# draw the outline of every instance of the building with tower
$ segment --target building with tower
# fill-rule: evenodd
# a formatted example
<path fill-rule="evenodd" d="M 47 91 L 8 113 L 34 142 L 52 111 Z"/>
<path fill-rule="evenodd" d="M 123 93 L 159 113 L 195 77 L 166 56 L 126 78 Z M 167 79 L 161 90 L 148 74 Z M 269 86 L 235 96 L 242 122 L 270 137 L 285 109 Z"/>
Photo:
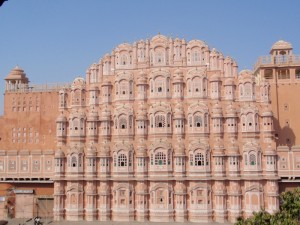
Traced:
<path fill-rule="evenodd" d="M 6 78 L 4 115 L 0 119 L 0 168 L 1 190 L 11 190 L 14 201 L 10 201 L 14 217 L 32 217 L 38 215 L 51 217 L 55 220 L 86 221 L 147 221 L 162 222 L 173 221 L 180 222 L 189 221 L 194 222 L 211 221 L 222 222 L 229 221 L 234 222 L 238 216 L 248 216 L 262 208 L 271 213 L 279 209 L 278 197 L 280 185 L 288 187 L 300 173 L 300 169 L 289 170 L 293 160 L 297 161 L 296 138 L 289 137 L 293 147 L 282 141 L 288 138 L 285 132 L 279 129 L 283 118 L 274 109 L 274 90 L 277 86 L 272 83 L 266 72 L 270 67 L 273 74 L 277 74 L 277 60 L 266 65 L 263 60 L 255 66 L 255 71 L 245 70 L 238 72 L 237 62 L 199 40 L 172 39 L 158 34 L 149 40 L 142 40 L 131 44 L 123 43 L 101 58 L 99 62 L 91 65 L 86 72 L 86 78 L 78 77 L 70 84 L 32 85 L 21 68 L 15 67 Z M 291 52 L 292 48 L 285 49 L 285 55 L 281 54 L 277 42 L 272 49 L 270 59 L 287 58 L 296 59 Z M 297 69 L 291 69 L 290 75 L 296 80 Z M 0 200 L 0 207 L 9 204 Z M 21 210 L 28 204 L 28 213 Z"/>
<path fill-rule="evenodd" d="M 300 93 L 300 55 L 293 54 L 293 48 L 291 43 L 281 40 L 273 44 L 269 56 L 260 56 L 254 68 L 254 72 L 257 82 L 257 83 L 268 82 L 270 86 L 270 96 L 273 115 L 275 133 L 274 133 L 278 157 L 279 175 L 281 178 L 280 190 L 282 191 L 286 189 L 299 186 L 300 172 L 300 130 L 298 114 L 300 107 L 298 103 L 297 93 Z"/>

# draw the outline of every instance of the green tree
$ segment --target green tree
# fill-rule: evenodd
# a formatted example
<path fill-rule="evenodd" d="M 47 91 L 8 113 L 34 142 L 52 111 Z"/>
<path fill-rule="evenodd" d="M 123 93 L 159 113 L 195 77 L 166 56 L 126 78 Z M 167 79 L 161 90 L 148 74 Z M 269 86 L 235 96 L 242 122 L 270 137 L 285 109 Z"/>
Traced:
<path fill-rule="evenodd" d="M 280 195 L 280 209 L 279 211 L 272 215 L 267 212 L 263 210 L 259 212 L 254 212 L 252 217 L 246 219 L 240 218 L 238 218 L 236 223 L 234 224 L 237 225 L 300 225 L 300 188 L 296 188 L 294 191 L 290 191 L 284 192 Z"/>

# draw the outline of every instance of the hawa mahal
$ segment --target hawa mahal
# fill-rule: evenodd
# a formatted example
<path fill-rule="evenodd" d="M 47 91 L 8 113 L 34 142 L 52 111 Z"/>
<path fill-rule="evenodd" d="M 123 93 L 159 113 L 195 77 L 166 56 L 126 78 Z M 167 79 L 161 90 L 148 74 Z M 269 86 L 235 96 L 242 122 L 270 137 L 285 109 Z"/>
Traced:
<path fill-rule="evenodd" d="M 40 216 L 57 220 L 81 221 L 144 221 L 165 222 L 172 221 L 211 222 L 233 222 L 240 216 L 248 217 L 255 211 L 263 209 L 271 213 L 279 209 L 278 193 L 299 185 L 300 171 L 300 149 L 299 145 L 300 128 L 297 124 L 297 113 L 300 109 L 295 92 L 300 91 L 300 56 L 293 55 L 291 43 L 280 40 L 273 45 L 269 56 L 260 56 L 252 71 L 246 70 L 238 71 L 237 62 L 214 48 L 210 48 L 205 42 L 198 40 L 173 39 L 159 34 L 148 40 L 143 40 L 130 44 L 124 42 L 87 69 L 85 78 L 78 77 L 70 84 L 40 85 L 31 84 L 25 72 L 17 66 L 5 77 L 4 114 L 0 118 L 0 211 L 0 217 L 30 218 Z"/>

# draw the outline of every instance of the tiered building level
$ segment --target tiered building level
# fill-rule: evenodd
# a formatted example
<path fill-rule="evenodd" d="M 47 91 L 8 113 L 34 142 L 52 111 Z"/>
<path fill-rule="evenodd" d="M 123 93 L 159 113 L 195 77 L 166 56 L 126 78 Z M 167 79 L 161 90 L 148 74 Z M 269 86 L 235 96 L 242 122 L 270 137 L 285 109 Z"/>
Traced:
<path fill-rule="evenodd" d="M 236 62 L 199 40 L 186 41 L 158 35 L 149 40 L 120 45 L 87 70 L 86 79 L 79 77 L 70 84 L 43 87 L 30 85 L 23 70 L 16 68 L 6 77 L 5 108 L 4 116 L 0 120 L 1 129 L 0 174 L 2 183 L 12 185 L 17 190 L 34 188 L 34 193 L 15 192 L 15 200 L 20 204 L 32 202 L 31 216 L 42 212 L 41 205 L 46 204 L 46 214 L 57 220 L 120 221 L 190 221 L 194 222 L 211 221 L 235 221 L 238 216 L 248 216 L 262 208 L 271 213 L 278 210 L 279 176 L 276 147 L 269 82 L 258 78 L 249 70 L 238 71 Z M 15 215 L 22 218 L 16 204 Z"/>

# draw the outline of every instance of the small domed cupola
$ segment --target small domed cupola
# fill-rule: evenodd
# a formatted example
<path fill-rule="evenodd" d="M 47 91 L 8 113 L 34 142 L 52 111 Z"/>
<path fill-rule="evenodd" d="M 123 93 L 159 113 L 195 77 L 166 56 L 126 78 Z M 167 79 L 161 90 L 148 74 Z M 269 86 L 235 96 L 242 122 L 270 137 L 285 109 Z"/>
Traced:
<path fill-rule="evenodd" d="M 6 91 L 15 91 L 21 89 L 28 89 L 28 85 L 29 81 L 23 69 L 18 66 L 16 66 L 8 75 L 5 79 L 6 85 Z"/>
<path fill-rule="evenodd" d="M 287 55 L 285 54 L 290 55 L 287 53 L 290 53 L 293 48 L 291 43 L 287 42 L 283 40 L 280 40 L 273 44 L 273 45 L 270 51 L 270 54 L 273 55 Z"/>

